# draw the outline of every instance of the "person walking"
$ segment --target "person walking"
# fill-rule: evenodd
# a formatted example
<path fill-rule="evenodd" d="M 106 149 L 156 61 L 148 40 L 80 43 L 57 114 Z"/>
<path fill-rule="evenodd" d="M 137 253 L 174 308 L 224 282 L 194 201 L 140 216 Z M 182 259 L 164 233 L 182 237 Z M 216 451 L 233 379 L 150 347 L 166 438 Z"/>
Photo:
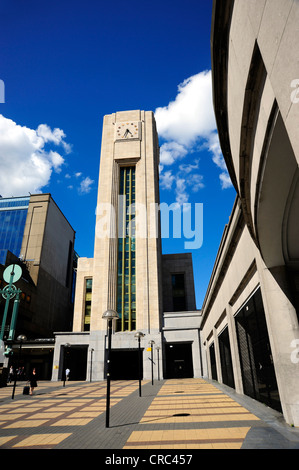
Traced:
<path fill-rule="evenodd" d="M 29 395 L 33 395 L 34 388 L 38 386 L 37 383 L 37 377 L 36 370 L 34 367 L 32 371 L 33 372 L 29 375 L 30 389 Z"/>
<path fill-rule="evenodd" d="M 8 381 L 8 383 L 11 383 L 13 381 L 14 375 L 14 371 L 12 365 L 9 370 Z"/>

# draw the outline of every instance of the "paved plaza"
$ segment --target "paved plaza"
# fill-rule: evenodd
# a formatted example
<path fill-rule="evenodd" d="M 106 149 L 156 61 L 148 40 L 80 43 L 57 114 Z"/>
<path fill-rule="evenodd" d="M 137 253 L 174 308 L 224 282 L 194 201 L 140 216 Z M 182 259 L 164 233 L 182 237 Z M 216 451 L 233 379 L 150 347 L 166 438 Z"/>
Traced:
<path fill-rule="evenodd" d="M 155 453 L 165 450 L 174 450 L 182 455 L 188 451 L 199 449 L 299 449 L 299 429 L 288 426 L 284 422 L 281 414 L 254 400 L 235 394 L 233 390 L 214 382 L 202 379 L 159 380 L 153 384 L 149 381 L 142 381 L 142 396 L 139 397 L 139 381 L 111 381 L 110 427 L 105 428 L 106 392 L 106 382 L 66 382 L 65 388 L 62 382 L 40 382 L 33 396 L 26 396 L 22 394 L 24 383 L 17 383 L 14 400 L 12 396 L 13 384 L 0 389 L 0 449 L 90 449 L 121 450 L 127 455 L 136 455 L 145 450 Z"/>

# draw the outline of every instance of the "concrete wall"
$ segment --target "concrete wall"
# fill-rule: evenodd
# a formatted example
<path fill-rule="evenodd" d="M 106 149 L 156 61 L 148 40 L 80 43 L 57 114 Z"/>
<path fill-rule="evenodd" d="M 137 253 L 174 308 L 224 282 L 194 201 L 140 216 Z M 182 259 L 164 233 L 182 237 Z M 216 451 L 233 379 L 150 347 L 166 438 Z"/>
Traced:
<path fill-rule="evenodd" d="M 233 243 L 227 240 L 221 247 L 203 308 L 205 336 L 207 344 L 217 337 L 219 330 L 227 322 L 233 341 L 234 335 L 230 322 L 238 303 L 237 299 L 233 308 L 227 300 L 231 295 L 238 299 L 250 295 L 255 283 L 261 287 L 269 336 L 283 411 L 286 421 L 291 424 L 299 425 L 298 391 L 299 386 L 297 366 L 291 359 L 291 345 L 299 339 L 299 295 L 298 290 L 299 268 L 298 235 L 299 187 L 299 147 L 298 130 L 299 108 L 296 87 L 299 83 L 297 46 L 299 38 L 299 3 L 295 0 L 239 0 L 223 2 L 215 0 L 213 6 L 212 37 L 213 88 L 215 111 L 221 146 L 225 160 L 238 195 L 238 205 L 245 224 L 236 248 L 229 259 L 225 253 Z M 232 348 L 237 390 L 242 390 L 237 353 L 233 342 Z M 215 287 L 220 276 L 218 267 L 226 258 L 227 264 L 220 289 Z M 244 275 L 251 261 L 255 263 L 256 273 L 248 279 Z M 242 284 L 242 295 L 236 286 L 238 282 Z M 230 224 L 230 233 L 235 232 Z M 216 356 L 219 360 L 216 341 Z"/>
<path fill-rule="evenodd" d="M 72 269 L 75 232 L 52 198 L 50 194 L 31 195 L 27 216 L 21 250 L 21 254 L 28 267 L 30 275 L 36 287 L 31 303 L 31 312 L 30 325 L 32 337 L 52 336 L 54 329 L 71 329 L 72 311 L 71 297 L 72 283 Z"/>
<path fill-rule="evenodd" d="M 163 308 L 164 312 L 172 312 L 173 310 L 172 288 L 171 277 L 172 274 L 180 273 L 184 273 L 185 277 L 186 308 L 186 309 L 191 311 L 196 309 L 193 272 L 192 257 L 191 253 L 184 253 L 182 254 L 168 254 L 162 255 L 163 289 Z"/>

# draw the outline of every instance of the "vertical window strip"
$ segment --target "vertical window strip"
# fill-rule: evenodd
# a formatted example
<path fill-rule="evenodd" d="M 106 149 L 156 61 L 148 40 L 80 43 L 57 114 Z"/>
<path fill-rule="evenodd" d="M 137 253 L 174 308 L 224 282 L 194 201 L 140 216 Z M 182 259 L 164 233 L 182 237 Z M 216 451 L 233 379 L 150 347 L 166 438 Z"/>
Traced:
<path fill-rule="evenodd" d="M 85 292 L 84 313 L 84 331 L 90 331 L 91 310 L 92 294 L 92 278 L 86 278 L 85 281 Z"/>
<path fill-rule="evenodd" d="M 135 242 L 134 231 L 132 227 L 132 219 L 134 215 L 132 212 L 132 206 L 135 202 L 135 167 L 122 167 L 120 170 L 120 188 L 119 192 L 123 197 L 123 209 L 122 213 L 123 221 L 123 231 L 122 238 L 119 238 L 118 261 L 117 301 L 118 311 L 120 318 L 118 322 L 117 329 L 121 331 L 131 330 L 135 329 L 136 321 L 135 292 Z M 134 270 L 134 278 L 131 272 Z M 132 255 L 134 250 L 134 257 Z"/>

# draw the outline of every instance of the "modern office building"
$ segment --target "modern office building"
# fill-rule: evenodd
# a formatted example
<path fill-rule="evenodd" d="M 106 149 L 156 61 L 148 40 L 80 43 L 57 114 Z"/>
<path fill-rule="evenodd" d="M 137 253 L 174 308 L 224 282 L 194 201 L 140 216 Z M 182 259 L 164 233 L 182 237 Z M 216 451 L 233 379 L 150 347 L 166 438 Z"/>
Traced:
<path fill-rule="evenodd" d="M 221 147 L 237 196 L 229 222 L 224 232 L 202 309 L 201 333 L 208 364 L 208 376 L 283 412 L 286 422 L 299 427 L 299 306 L 299 226 L 298 222 L 299 206 L 299 141 L 298 137 L 299 101 L 297 93 L 298 77 L 299 3 L 295 1 L 256 0 L 215 0 L 213 6 L 212 32 L 211 37 L 214 105 Z"/>
<path fill-rule="evenodd" d="M 104 117 L 97 202 L 94 253 L 94 258 L 80 258 L 78 264 L 74 312 L 73 331 L 68 333 L 56 331 L 53 381 L 61 378 L 64 357 L 67 352 L 70 369 L 74 371 L 72 377 L 89 379 L 92 369 L 92 379 L 99 380 L 104 378 L 107 321 L 101 317 L 106 310 L 112 309 L 118 313 L 112 340 L 111 378 L 138 378 L 138 343 L 135 333 L 140 332 L 145 335 L 140 341 L 143 353 L 142 372 L 143 378 L 151 378 L 151 350 L 150 341 L 154 341 L 155 376 L 164 374 L 199 375 L 199 341 L 198 337 L 199 313 L 196 309 L 195 300 L 192 261 L 191 256 L 168 256 L 163 260 L 161 249 L 160 218 L 157 209 L 159 205 L 159 145 L 153 113 L 137 110 L 118 112 Z M 173 355 L 164 353 L 167 340 L 172 343 Z M 178 325 L 186 332 L 176 336 Z"/>
<path fill-rule="evenodd" d="M 73 306 L 74 246 L 75 232 L 52 198 L 50 194 L 38 194 L 19 198 L 0 198 L 0 247 L 1 251 L 0 280 L 1 290 L 6 284 L 2 274 L 8 265 L 15 264 L 21 265 L 22 276 L 15 284 L 21 291 L 19 308 L 14 339 L 20 334 L 25 335 L 30 343 L 23 345 L 23 358 L 28 368 L 33 362 L 40 369 L 39 373 L 40 377 L 51 378 L 54 337 L 53 331 L 57 329 L 70 329 L 72 324 Z M 13 298 L 9 309 L 3 337 L 7 339 L 12 312 Z M 0 305 L 0 317 L 2 322 L 5 305 L 4 299 Z M 36 340 L 45 339 L 44 343 Z M 50 356 L 47 354 L 52 351 Z"/>
<path fill-rule="evenodd" d="M 26 221 L 30 197 L 6 198 L 0 198 L 0 264 L 5 265 L 7 253 L 9 251 L 19 257 L 21 251 L 22 243 Z"/>

